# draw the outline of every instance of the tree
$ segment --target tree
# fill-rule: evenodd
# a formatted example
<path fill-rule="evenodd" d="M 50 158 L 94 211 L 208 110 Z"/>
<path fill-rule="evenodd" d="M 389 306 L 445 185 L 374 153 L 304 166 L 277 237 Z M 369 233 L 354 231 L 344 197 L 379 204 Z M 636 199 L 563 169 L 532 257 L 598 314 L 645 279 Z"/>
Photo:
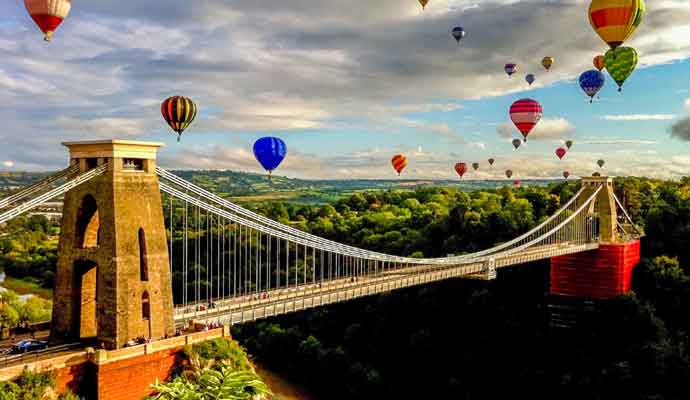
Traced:
<path fill-rule="evenodd" d="M 0 328 L 13 328 L 17 326 L 20 320 L 20 315 L 14 307 L 8 303 L 2 303 L 0 306 Z"/>

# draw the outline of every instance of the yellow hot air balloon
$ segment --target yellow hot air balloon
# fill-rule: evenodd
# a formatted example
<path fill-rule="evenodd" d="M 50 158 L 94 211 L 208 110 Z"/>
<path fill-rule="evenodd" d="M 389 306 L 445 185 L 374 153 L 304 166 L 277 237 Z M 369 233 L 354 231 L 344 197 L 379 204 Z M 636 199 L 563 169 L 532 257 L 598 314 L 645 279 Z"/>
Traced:
<path fill-rule="evenodd" d="M 427 4 L 428 4 L 429 0 L 418 0 L 421 5 L 424 10 Z"/>
<path fill-rule="evenodd" d="M 622 45 L 627 38 L 635 31 L 642 21 L 646 7 L 644 0 L 592 0 L 589 10 L 589 19 L 592 26 L 601 39 L 614 49 Z"/>
<path fill-rule="evenodd" d="M 552 57 L 547 57 L 549 56 L 542 58 L 542 65 L 547 71 L 550 70 L 555 61 L 556 60 Z"/>

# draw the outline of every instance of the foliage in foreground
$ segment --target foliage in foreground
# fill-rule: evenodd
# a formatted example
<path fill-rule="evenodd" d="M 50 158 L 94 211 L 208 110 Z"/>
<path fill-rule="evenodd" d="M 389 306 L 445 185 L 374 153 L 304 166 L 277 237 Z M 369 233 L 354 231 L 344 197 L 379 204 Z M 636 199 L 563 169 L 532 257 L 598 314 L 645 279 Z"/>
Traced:
<path fill-rule="evenodd" d="M 236 371 L 232 367 L 224 365 L 218 368 L 208 369 L 192 377 L 186 376 L 181 376 L 168 383 L 153 385 L 158 394 L 150 398 L 157 400 L 213 400 L 218 399 L 235 400 L 256 399 L 270 394 L 270 390 L 255 373 L 248 371 Z"/>
<path fill-rule="evenodd" d="M 50 373 L 38 373 L 25 369 L 17 380 L 13 382 L 0 382 L 0 400 L 42 400 L 48 398 L 53 395 L 55 384 L 55 376 Z"/>

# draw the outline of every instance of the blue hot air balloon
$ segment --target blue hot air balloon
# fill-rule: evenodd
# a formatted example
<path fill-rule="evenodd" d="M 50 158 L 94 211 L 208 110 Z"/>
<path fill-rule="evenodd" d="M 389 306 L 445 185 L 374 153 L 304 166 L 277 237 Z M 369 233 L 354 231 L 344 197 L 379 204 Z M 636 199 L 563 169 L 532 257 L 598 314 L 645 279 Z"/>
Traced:
<path fill-rule="evenodd" d="M 269 174 L 279 166 L 285 157 L 287 152 L 287 148 L 285 142 L 278 138 L 274 137 L 264 137 L 257 140 L 254 144 L 253 149 L 255 157 L 262 167 L 267 170 Z"/>
<path fill-rule="evenodd" d="M 593 100 L 593 97 L 599 92 L 604 85 L 605 81 L 605 77 L 603 73 L 597 70 L 588 70 L 580 75 L 579 82 L 580 86 L 585 93 L 590 97 L 590 104 Z"/>
<path fill-rule="evenodd" d="M 530 74 L 526 75 L 525 79 L 530 86 L 533 84 L 536 79 L 535 75 L 533 74 Z"/>
<path fill-rule="evenodd" d="M 455 27 L 452 31 L 452 35 L 456 40 L 459 45 L 461 39 L 463 39 L 466 34 L 466 33 L 463 27 Z"/>

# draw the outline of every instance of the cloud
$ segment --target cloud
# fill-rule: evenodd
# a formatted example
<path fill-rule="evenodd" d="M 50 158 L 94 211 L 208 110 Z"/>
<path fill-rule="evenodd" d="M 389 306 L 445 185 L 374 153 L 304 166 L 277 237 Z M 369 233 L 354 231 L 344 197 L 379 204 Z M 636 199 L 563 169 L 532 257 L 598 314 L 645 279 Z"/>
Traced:
<path fill-rule="evenodd" d="M 586 144 L 591 145 L 654 145 L 659 143 L 658 141 L 650 140 L 623 139 L 622 139 L 603 139 L 599 140 L 586 140 L 578 141 L 577 143 L 582 145 Z"/>
<path fill-rule="evenodd" d="M 12 168 L 15 164 L 14 162 L 10 160 L 7 160 L 2 162 L 3 167 L 10 168 Z"/>
<path fill-rule="evenodd" d="M 529 140 L 534 140 L 539 141 L 560 139 L 574 132 L 575 128 L 574 125 L 564 118 L 543 118 L 529 135 Z M 497 133 L 503 137 L 510 137 L 519 135 L 519 131 L 515 127 L 512 122 L 504 122 L 497 127 Z"/>
<path fill-rule="evenodd" d="M 685 117 L 672 125 L 671 130 L 671 137 L 685 141 L 690 141 L 690 117 Z"/>
<path fill-rule="evenodd" d="M 466 144 L 466 147 L 474 149 L 478 149 L 482 150 L 486 149 L 486 144 L 482 142 L 471 142 Z"/>
<path fill-rule="evenodd" d="M 688 99 L 686 99 L 684 103 L 684 106 L 686 110 L 690 110 L 690 98 Z"/>
<path fill-rule="evenodd" d="M 621 115 L 605 115 L 599 118 L 604 120 L 611 121 L 665 121 L 674 119 L 677 116 L 673 114 L 623 114 Z"/>

